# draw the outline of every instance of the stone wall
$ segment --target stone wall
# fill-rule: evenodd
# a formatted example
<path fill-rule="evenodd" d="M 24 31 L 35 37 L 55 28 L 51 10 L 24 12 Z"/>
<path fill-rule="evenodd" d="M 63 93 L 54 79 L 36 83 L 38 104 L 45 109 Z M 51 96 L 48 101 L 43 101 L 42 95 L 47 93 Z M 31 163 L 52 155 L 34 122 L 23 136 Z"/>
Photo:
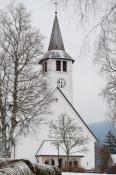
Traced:
<path fill-rule="evenodd" d="M 32 164 L 30 161 L 21 159 L 22 160 L 18 160 L 4 159 L 0 159 L 0 175 L 61 175 L 61 174 L 60 170 L 56 167 L 51 166 L 47 165 L 44 165 Z"/>

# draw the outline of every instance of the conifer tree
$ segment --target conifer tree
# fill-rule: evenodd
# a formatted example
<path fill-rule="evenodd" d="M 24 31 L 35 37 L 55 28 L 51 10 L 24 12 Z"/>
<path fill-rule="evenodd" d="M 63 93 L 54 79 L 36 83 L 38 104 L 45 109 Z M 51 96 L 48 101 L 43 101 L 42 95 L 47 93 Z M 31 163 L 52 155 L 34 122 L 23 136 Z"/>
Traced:
<path fill-rule="evenodd" d="M 107 147 L 111 154 L 116 154 L 116 137 L 112 134 L 111 130 L 110 130 L 105 137 L 104 142 L 104 146 Z"/>

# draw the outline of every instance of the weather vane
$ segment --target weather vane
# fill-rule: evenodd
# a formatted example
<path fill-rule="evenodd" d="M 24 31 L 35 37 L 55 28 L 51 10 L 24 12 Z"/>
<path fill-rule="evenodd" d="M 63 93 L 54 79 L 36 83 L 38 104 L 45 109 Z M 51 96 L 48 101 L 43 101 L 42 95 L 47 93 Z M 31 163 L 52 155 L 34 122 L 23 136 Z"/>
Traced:
<path fill-rule="evenodd" d="M 53 4 L 55 5 L 55 14 L 57 14 L 58 6 L 58 2 L 59 1 L 55 0 Z"/>

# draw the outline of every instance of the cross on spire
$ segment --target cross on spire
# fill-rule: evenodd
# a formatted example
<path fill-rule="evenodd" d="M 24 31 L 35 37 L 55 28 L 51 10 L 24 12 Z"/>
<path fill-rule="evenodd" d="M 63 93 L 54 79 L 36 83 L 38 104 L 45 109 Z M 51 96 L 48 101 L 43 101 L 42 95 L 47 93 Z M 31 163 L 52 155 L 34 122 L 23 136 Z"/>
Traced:
<path fill-rule="evenodd" d="M 59 1 L 55 0 L 53 4 L 55 5 L 55 14 L 57 14 L 58 6 L 58 2 Z"/>

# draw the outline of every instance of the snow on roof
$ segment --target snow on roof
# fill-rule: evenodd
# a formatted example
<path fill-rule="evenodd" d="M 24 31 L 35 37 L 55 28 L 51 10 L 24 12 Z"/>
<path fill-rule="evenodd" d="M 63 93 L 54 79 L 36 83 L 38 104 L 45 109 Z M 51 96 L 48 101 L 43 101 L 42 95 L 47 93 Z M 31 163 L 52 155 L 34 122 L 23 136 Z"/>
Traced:
<path fill-rule="evenodd" d="M 57 148 L 53 145 L 53 141 L 51 140 L 44 140 L 42 144 L 40 146 L 35 156 L 37 157 L 38 156 L 58 156 L 58 148 Z M 74 156 L 83 157 L 82 152 L 78 152 L 78 153 L 74 151 L 74 153 L 69 156 Z M 59 155 L 62 156 L 66 156 L 66 154 L 64 150 L 60 147 L 59 148 Z"/>

